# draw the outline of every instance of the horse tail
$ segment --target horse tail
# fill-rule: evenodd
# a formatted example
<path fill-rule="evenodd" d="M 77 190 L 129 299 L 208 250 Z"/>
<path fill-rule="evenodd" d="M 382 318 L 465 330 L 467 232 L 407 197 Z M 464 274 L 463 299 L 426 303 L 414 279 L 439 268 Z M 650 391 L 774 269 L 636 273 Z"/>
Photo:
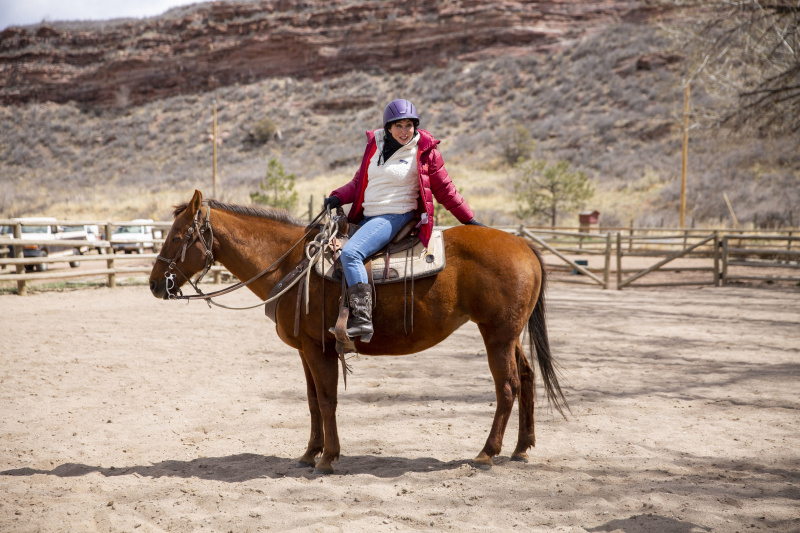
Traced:
<path fill-rule="evenodd" d="M 541 283 L 538 298 L 533 311 L 527 322 L 529 346 L 528 350 L 531 356 L 535 353 L 548 401 L 566 419 L 564 409 L 571 412 L 558 381 L 559 366 L 552 356 L 549 344 L 546 322 L 545 293 L 547 274 L 544 261 L 539 251 L 530 241 L 526 240 L 529 246 L 534 253 L 541 267 Z"/>

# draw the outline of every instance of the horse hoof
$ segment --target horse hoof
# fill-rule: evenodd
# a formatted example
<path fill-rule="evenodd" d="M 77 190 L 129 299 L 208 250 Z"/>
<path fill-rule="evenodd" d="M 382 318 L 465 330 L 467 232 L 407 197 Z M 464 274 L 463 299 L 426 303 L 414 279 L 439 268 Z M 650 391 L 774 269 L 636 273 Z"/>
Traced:
<path fill-rule="evenodd" d="M 333 467 L 320 467 L 318 466 L 314 468 L 313 474 L 318 475 L 331 475 L 335 472 L 334 471 Z"/>
<path fill-rule="evenodd" d="M 310 463 L 303 460 L 298 460 L 298 461 L 295 466 L 297 468 L 304 468 L 315 467 L 315 463 Z"/>
<path fill-rule="evenodd" d="M 520 453 L 515 453 L 511 455 L 510 460 L 518 462 L 529 463 L 529 458 L 527 454 L 528 453 L 522 452 Z"/>
<path fill-rule="evenodd" d="M 473 461 L 473 466 L 478 469 L 482 470 L 487 471 L 491 469 L 493 465 L 493 463 L 490 457 L 484 457 L 478 456 Z"/>

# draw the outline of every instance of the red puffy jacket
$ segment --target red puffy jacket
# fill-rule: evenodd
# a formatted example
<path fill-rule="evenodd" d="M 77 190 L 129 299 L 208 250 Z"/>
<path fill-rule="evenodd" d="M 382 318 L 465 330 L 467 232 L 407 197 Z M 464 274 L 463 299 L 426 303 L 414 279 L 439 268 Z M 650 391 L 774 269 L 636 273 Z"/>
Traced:
<path fill-rule="evenodd" d="M 457 218 L 461 223 L 465 224 L 474 218 L 474 213 L 453 184 L 446 170 L 440 153 L 436 148 L 439 142 L 426 130 L 418 129 L 420 136 L 417 146 L 417 165 L 420 189 L 420 198 L 416 212 L 417 221 L 421 219 L 423 213 L 427 213 L 427 223 L 420 227 L 419 236 L 424 245 L 428 245 L 434 224 L 434 198 Z M 345 185 L 333 191 L 330 195 L 338 197 L 343 204 L 353 203 L 347 219 L 356 224 L 364 218 L 363 207 L 364 193 L 368 183 L 368 168 L 370 160 L 377 150 L 374 132 L 366 132 L 368 141 L 360 167 L 351 181 Z"/>

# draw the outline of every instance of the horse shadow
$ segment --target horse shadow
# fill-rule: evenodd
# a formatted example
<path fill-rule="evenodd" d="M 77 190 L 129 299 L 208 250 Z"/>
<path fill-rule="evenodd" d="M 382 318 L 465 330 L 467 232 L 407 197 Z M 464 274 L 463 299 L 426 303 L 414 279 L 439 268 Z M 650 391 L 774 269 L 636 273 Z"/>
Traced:
<path fill-rule="evenodd" d="M 713 529 L 696 524 L 654 514 L 650 513 L 646 514 L 637 515 L 624 519 L 616 519 L 592 528 L 587 528 L 586 532 L 603 532 L 622 531 L 625 533 L 650 533 L 654 532 L 665 533 L 692 533 L 709 532 Z"/>
<path fill-rule="evenodd" d="M 102 467 L 77 463 L 65 463 L 50 470 L 23 468 L 0 471 L 0 476 L 31 476 L 37 474 L 51 475 L 64 478 L 85 476 L 96 472 L 106 477 L 133 475 L 151 478 L 194 478 L 232 483 L 236 483 L 258 479 L 303 478 L 313 479 L 319 477 L 311 467 L 298 467 L 296 459 L 245 453 L 223 457 L 203 457 L 187 461 L 169 460 L 147 465 Z M 421 458 L 411 459 L 396 457 L 370 455 L 342 456 L 335 465 L 336 471 L 334 475 L 370 475 L 381 478 L 395 478 L 413 472 L 438 472 L 470 467 L 472 460 L 442 461 L 432 458 Z"/>

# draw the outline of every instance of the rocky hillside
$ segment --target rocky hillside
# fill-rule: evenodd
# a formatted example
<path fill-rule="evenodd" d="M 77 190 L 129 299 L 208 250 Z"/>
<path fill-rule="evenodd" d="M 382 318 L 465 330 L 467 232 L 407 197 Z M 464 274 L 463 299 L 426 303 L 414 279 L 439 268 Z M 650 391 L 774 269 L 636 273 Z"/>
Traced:
<path fill-rule="evenodd" d="M 0 104 L 18 104 L 32 101 L 75 102 L 105 107 L 135 105 L 174 95 L 206 92 L 224 86 L 283 76 L 326 78 L 357 70 L 379 69 L 392 72 L 416 72 L 428 65 L 444 66 L 453 59 L 467 60 L 540 51 L 564 41 L 576 39 L 592 29 L 623 20 L 644 18 L 648 11 L 639 2 L 584 0 L 493 2 L 472 0 L 387 2 L 371 0 L 264 0 L 251 3 L 220 2 L 171 13 L 157 19 L 102 25 L 56 24 L 27 28 L 10 27 L 0 32 Z"/>
<path fill-rule="evenodd" d="M 684 67 L 681 52 L 662 33 L 660 23 L 676 14 L 653 11 L 642 2 L 586 1 L 496 2 L 469 1 L 390 3 L 364 0 L 288 1 L 198 4 L 143 21 L 74 22 L 5 29 L 0 36 L 0 169 L 0 217 L 45 214 L 63 217 L 169 218 L 170 205 L 187 199 L 195 187 L 210 195 L 214 101 L 218 110 L 218 198 L 248 203 L 273 156 L 296 175 L 301 201 L 296 214 L 306 211 L 311 193 L 319 204 L 323 195 L 352 176 L 363 150 L 364 130 L 378 128 L 384 103 L 399 97 L 411 98 L 420 110 L 422 125 L 443 141 L 440 147 L 453 180 L 485 223 L 515 224 L 514 173 L 499 157 L 504 136 L 522 126 L 536 142 L 534 157 L 552 162 L 564 160 L 593 179 L 597 193 L 588 207 L 599 210 L 605 226 L 676 224 L 678 214 Z M 688 225 L 725 225 L 732 219 L 722 193 L 728 196 L 740 222 L 762 226 L 798 225 L 800 209 L 800 141 L 715 135 L 693 127 L 690 137 Z M 692 88 L 692 113 L 704 113 L 716 104 L 698 85 Z M 575 213 L 563 213 L 560 223 L 574 223 Z"/>

